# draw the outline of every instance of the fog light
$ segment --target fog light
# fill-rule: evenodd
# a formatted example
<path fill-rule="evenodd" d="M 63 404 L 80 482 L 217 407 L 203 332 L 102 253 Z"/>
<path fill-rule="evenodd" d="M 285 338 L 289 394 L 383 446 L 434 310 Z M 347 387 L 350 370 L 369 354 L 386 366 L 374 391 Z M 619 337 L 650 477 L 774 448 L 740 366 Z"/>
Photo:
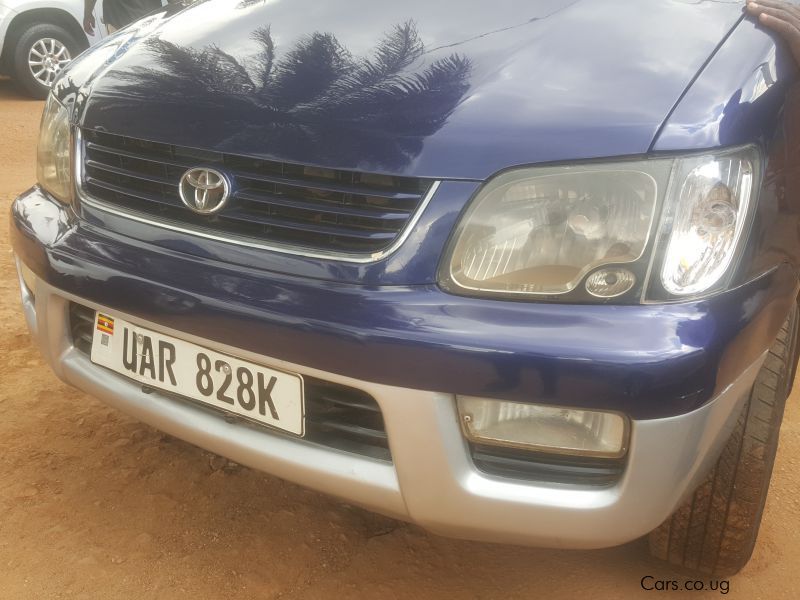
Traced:
<path fill-rule="evenodd" d="M 458 396 L 458 408 L 464 432 L 468 439 L 475 443 L 512 447 L 536 451 L 572 455 L 614 458 L 622 457 L 627 450 L 628 434 L 628 419 L 617 413 L 591 411 L 460 396 Z"/>
<path fill-rule="evenodd" d="M 31 269 L 26 266 L 22 261 L 18 261 L 18 268 L 25 286 L 27 290 L 32 296 L 35 295 L 36 283 L 38 279 Z"/>

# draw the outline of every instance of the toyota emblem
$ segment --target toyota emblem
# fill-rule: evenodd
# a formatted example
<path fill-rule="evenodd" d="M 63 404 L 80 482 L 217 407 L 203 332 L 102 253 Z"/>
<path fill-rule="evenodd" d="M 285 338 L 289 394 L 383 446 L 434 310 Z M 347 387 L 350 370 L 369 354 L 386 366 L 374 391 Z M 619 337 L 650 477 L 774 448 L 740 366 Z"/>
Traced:
<path fill-rule="evenodd" d="M 197 167 L 186 171 L 180 180 L 179 189 L 179 194 L 183 203 L 194 212 L 202 214 L 212 214 L 222 209 L 227 201 L 230 194 L 230 185 L 223 174 L 213 169 Z"/>

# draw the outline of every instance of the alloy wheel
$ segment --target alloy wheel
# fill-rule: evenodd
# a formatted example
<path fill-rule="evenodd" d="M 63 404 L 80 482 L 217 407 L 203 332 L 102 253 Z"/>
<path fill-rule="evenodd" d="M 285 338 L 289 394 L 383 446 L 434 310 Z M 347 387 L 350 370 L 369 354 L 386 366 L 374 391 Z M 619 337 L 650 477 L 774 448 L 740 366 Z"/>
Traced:
<path fill-rule="evenodd" d="M 30 49 L 28 59 L 29 68 L 34 78 L 45 86 L 50 87 L 58 74 L 71 60 L 71 56 L 67 47 L 60 41 L 54 38 L 44 38 L 35 42 Z"/>

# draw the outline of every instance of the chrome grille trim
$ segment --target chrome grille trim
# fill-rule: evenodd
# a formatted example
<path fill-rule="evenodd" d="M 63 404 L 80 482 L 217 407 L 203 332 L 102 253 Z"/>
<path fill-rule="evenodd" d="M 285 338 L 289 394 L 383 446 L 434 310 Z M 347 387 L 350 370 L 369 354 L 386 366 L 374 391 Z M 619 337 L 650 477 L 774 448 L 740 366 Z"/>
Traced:
<path fill-rule="evenodd" d="M 409 216 L 403 228 L 393 236 L 393 241 L 385 248 L 371 253 L 361 252 L 341 252 L 305 247 L 289 243 L 277 243 L 262 242 L 250 237 L 227 233 L 223 234 L 188 225 L 172 220 L 157 220 L 143 213 L 114 206 L 93 195 L 86 188 L 86 145 L 82 130 L 77 126 L 74 131 L 74 158 L 76 189 L 79 203 L 117 216 L 164 229 L 225 243 L 246 247 L 308 258 L 312 258 L 364 264 L 376 262 L 385 258 L 397 251 L 411 234 L 441 184 L 440 180 L 430 180 L 430 185 L 413 210 L 408 211 Z M 414 194 L 396 193 L 382 193 L 378 190 L 370 190 L 369 195 L 398 199 L 414 198 Z M 387 209 L 383 213 L 375 210 L 376 214 L 385 215 L 387 220 L 399 219 L 402 211 Z M 191 161 L 184 162 L 167 159 L 161 162 L 171 164 L 182 168 Z M 330 188 L 330 191 L 342 191 L 335 186 L 321 183 L 319 189 Z M 160 185 L 172 185 L 166 181 L 155 181 Z M 130 152 L 132 158 L 147 160 Z M 284 185 L 292 185 L 287 181 L 275 181 Z M 323 207 L 313 207 L 321 212 L 326 212 Z M 247 199 L 247 192 L 238 192 Z M 129 189 L 125 194 L 135 196 Z M 351 207 L 344 206 L 346 213 Z M 361 216 L 354 212 L 351 216 Z M 361 210 L 356 207 L 352 207 L 356 211 Z M 276 177 L 269 179 L 281 179 Z"/>

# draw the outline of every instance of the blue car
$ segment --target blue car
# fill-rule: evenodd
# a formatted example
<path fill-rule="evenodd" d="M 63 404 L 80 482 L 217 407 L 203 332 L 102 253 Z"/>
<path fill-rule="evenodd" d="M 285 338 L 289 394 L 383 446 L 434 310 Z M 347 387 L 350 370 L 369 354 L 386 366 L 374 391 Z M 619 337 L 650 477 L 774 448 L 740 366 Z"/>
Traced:
<path fill-rule="evenodd" d="M 38 183 L 13 202 L 11 232 L 26 320 L 44 358 L 61 379 L 160 429 L 249 466 L 450 537 L 564 548 L 607 548 L 649 535 L 653 554 L 676 565 L 718 575 L 734 574 L 750 559 L 763 511 L 785 404 L 797 366 L 800 245 L 800 86 L 789 50 L 733 2 L 569 0 L 429 2 L 211 0 L 165 9 L 109 37 L 65 68 L 46 103 L 38 151 Z"/>

